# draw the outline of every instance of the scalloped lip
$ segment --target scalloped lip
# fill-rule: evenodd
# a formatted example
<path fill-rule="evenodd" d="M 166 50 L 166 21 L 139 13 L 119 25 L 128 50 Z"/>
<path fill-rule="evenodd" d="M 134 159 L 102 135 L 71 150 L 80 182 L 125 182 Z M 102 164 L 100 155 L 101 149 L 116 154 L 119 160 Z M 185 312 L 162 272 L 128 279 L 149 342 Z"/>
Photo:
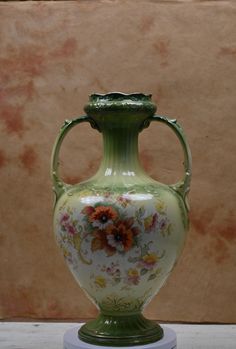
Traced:
<path fill-rule="evenodd" d="M 113 97 L 114 99 L 122 97 L 126 98 L 129 97 L 141 97 L 141 98 L 145 97 L 149 100 L 151 100 L 152 94 L 147 94 L 139 92 L 127 93 L 119 92 L 113 91 L 115 92 L 104 93 L 106 94 L 98 93 L 94 93 L 89 96 L 89 99 L 92 100 L 94 98 L 99 97 L 104 98 L 109 97 Z"/>
<path fill-rule="evenodd" d="M 141 116 L 141 115 L 145 116 L 153 115 L 157 109 L 156 105 L 151 98 L 151 94 L 146 94 L 137 92 L 133 93 L 109 92 L 110 93 L 103 94 L 95 93 L 91 95 L 87 104 L 85 105 L 84 110 L 88 116 L 89 115 L 95 118 L 103 116 L 110 114 L 110 116 L 120 115 L 122 114 L 124 115 L 128 113 L 131 116 L 135 114 Z"/>

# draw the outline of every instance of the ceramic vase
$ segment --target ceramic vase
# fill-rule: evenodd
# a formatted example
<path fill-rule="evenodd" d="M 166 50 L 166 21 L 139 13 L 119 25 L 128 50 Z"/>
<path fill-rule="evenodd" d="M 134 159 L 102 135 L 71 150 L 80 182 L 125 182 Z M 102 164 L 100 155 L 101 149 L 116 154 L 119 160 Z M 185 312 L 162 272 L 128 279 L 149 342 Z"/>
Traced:
<path fill-rule="evenodd" d="M 81 327 L 78 335 L 83 341 L 94 344 L 112 346 L 128 346 L 145 344 L 157 341 L 163 337 L 163 330 L 156 322 L 146 319 L 142 314 L 143 309 L 163 285 L 174 266 L 183 248 L 188 227 L 188 207 L 186 196 L 189 190 L 191 175 L 191 154 L 182 129 L 176 120 L 170 120 L 164 116 L 155 115 L 156 106 L 152 101 L 151 96 L 140 93 L 127 94 L 120 93 L 92 94 L 85 108 L 86 115 L 72 120 L 66 120 L 60 131 L 55 143 L 52 156 L 52 178 L 55 195 L 54 220 L 54 229 L 57 242 L 61 249 L 68 267 L 81 287 L 100 310 L 99 316 Z M 185 176 L 181 181 L 171 186 L 157 182 L 146 173 L 140 163 L 138 153 L 138 134 L 153 121 L 163 123 L 170 127 L 177 136 L 183 148 Z M 103 159 L 97 173 L 92 177 L 81 183 L 74 185 L 64 183 L 58 173 L 58 160 L 60 147 L 65 136 L 74 126 L 86 122 L 103 135 Z"/>

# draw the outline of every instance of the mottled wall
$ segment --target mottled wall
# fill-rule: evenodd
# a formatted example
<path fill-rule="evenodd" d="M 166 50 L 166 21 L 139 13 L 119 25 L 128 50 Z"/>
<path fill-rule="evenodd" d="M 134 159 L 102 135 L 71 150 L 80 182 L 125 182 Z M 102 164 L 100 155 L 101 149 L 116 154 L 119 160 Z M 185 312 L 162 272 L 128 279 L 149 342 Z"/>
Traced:
<path fill-rule="evenodd" d="M 55 243 L 52 231 L 52 197 L 49 173 L 50 154 L 55 137 L 64 119 L 81 115 L 88 95 L 94 92 L 122 91 L 127 92 L 140 91 L 152 94 L 159 107 L 159 112 L 177 118 L 184 128 L 192 150 L 194 167 L 191 194 L 191 228 L 185 250 L 177 267 L 160 293 L 147 308 L 146 313 L 149 317 L 165 321 L 214 322 L 236 322 L 236 250 L 236 215 L 235 211 L 236 189 L 235 173 L 236 121 L 235 113 L 236 107 L 236 1 L 148 1 L 116 0 L 80 1 L 0 2 L 0 174 L 1 178 L 0 215 L 0 317 L 5 319 L 28 318 L 78 319 L 96 316 L 96 310 L 77 285 L 66 267 Z M 162 125 L 153 125 L 140 136 L 140 151 L 145 168 L 154 177 L 166 183 L 173 183 L 183 175 L 181 149 L 174 135 Z M 86 178 L 95 172 L 101 158 L 101 136 L 87 126 L 81 126 L 72 131 L 65 142 L 62 152 L 63 178 L 72 183 Z"/>

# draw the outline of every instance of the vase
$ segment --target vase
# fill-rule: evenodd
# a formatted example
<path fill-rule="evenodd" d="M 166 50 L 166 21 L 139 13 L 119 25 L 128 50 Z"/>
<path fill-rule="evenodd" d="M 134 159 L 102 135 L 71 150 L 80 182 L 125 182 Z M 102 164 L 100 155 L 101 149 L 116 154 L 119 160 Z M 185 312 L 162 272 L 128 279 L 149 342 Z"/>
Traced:
<path fill-rule="evenodd" d="M 56 239 L 70 270 L 80 286 L 100 311 L 98 317 L 82 326 L 78 334 L 81 340 L 92 344 L 110 346 L 128 346 L 146 344 L 160 340 L 163 336 L 163 330 L 157 323 L 144 317 L 141 312 L 162 286 L 176 263 L 184 244 L 188 227 L 188 205 L 186 196 L 189 190 L 191 175 L 191 154 L 182 129 L 176 120 L 168 120 L 165 116 L 155 115 L 156 107 L 149 95 L 138 93 L 128 94 L 118 93 L 92 94 L 85 108 L 86 115 L 72 120 L 66 120 L 56 140 L 52 155 L 52 178 L 55 195 L 54 218 L 54 228 Z M 176 184 L 168 185 L 157 182 L 146 173 L 140 163 L 138 153 L 138 134 L 153 121 L 163 123 L 170 127 L 178 137 L 184 153 L 184 178 Z M 65 136 L 74 126 L 86 122 L 103 135 L 103 159 L 97 173 L 85 181 L 75 185 L 64 183 L 58 172 L 60 147 Z"/>

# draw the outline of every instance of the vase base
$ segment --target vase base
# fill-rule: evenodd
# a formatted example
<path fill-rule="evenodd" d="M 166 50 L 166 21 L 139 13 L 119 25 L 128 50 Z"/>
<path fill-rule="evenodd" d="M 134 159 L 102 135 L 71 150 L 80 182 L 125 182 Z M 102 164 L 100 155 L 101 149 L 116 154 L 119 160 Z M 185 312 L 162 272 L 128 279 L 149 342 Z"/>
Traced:
<path fill-rule="evenodd" d="M 87 323 L 81 327 L 78 333 L 81 340 L 85 342 L 97 345 L 114 346 L 131 346 L 151 343 L 160 340 L 163 336 L 163 330 L 156 322 L 147 319 L 140 313 L 128 315 L 110 315 L 101 313 L 97 318 Z"/>
<path fill-rule="evenodd" d="M 166 327 L 163 328 L 164 332 L 164 336 L 159 340 L 155 342 L 144 345 L 138 345 L 135 343 L 131 344 L 130 342 L 129 347 L 132 345 L 133 349 L 143 349 L 141 348 L 150 349 L 177 349 L 177 345 L 176 336 L 175 332 L 171 329 Z M 84 342 L 78 336 L 78 327 L 69 330 L 65 333 L 64 338 L 64 343 L 63 348 L 66 349 L 100 349 L 102 345 L 96 345 Z M 118 345 L 120 346 L 116 345 L 116 347 L 120 347 L 125 348 L 122 344 Z M 103 346 L 105 346 L 104 343 Z"/>

